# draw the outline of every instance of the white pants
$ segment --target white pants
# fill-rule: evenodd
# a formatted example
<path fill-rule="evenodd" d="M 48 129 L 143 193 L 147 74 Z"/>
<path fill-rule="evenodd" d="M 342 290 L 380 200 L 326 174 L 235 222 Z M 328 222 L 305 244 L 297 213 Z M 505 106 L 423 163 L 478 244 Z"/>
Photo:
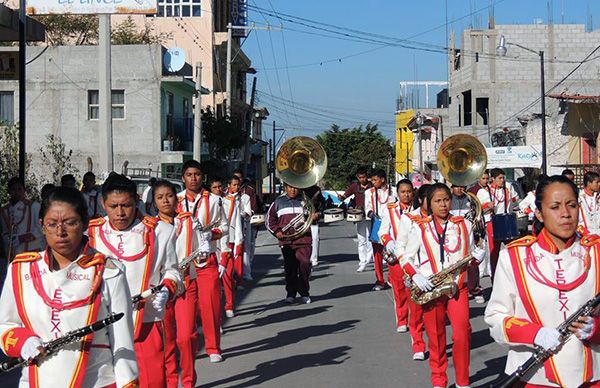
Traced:
<path fill-rule="evenodd" d="M 319 225 L 317 224 L 311 224 L 310 229 L 311 229 L 312 243 L 312 249 L 310 261 L 311 261 L 312 265 L 317 265 L 318 263 L 319 249 Z"/>
<path fill-rule="evenodd" d="M 251 222 L 243 222 L 244 238 L 243 269 L 244 277 L 251 277 L 251 272 L 255 249 L 255 240 L 256 236 L 255 234 L 255 230 L 250 223 Z"/>
<path fill-rule="evenodd" d="M 369 220 L 364 220 L 356 223 L 357 233 L 358 247 L 359 265 L 365 265 L 370 262 L 373 262 L 373 251 L 371 242 L 369 240 L 369 233 L 371 224 Z"/>

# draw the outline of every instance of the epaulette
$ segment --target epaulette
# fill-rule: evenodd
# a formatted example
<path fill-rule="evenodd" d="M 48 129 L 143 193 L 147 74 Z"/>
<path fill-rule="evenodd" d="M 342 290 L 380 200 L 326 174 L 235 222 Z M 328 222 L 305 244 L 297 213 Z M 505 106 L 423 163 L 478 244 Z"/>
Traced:
<path fill-rule="evenodd" d="M 393 209 L 397 207 L 399 205 L 395 202 L 393 203 L 388 203 L 387 206 L 388 209 Z"/>
<path fill-rule="evenodd" d="M 587 236 L 590 232 L 584 225 L 580 224 L 577 228 L 576 231 L 580 236 L 581 237 Z"/>
<path fill-rule="evenodd" d="M 420 225 L 425 224 L 426 224 L 432 221 L 432 217 L 430 216 L 426 216 L 428 217 L 422 217 L 419 219 L 413 221 Z"/>
<path fill-rule="evenodd" d="M 180 203 L 184 201 L 185 197 L 185 195 L 181 196 L 177 196 L 177 200 L 179 204 Z"/>
<path fill-rule="evenodd" d="M 584 236 L 580 239 L 580 244 L 585 247 L 590 247 L 600 242 L 600 236 L 595 234 L 588 234 Z"/>
<path fill-rule="evenodd" d="M 98 217 L 89 221 L 88 227 L 95 227 L 102 226 L 106 221 L 107 220 L 103 217 Z"/>
<path fill-rule="evenodd" d="M 144 216 L 143 220 L 142 218 L 142 223 L 146 226 L 151 228 L 155 228 L 159 221 L 157 218 L 152 217 L 148 216 Z"/>
<path fill-rule="evenodd" d="M 207 197 L 210 196 L 211 193 L 207 190 L 203 190 L 202 195 L 203 197 Z"/>
<path fill-rule="evenodd" d="M 537 240 L 538 239 L 534 236 L 529 235 L 518 239 L 508 244 L 507 243 L 507 248 L 520 247 L 528 247 L 534 244 Z"/>
<path fill-rule="evenodd" d="M 176 217 L 176 218 L 181 219 L 187 218 L 188 217 L 192 217 L 192 213 L 190 212 L 180 212 Z"/>
<path fill-rule="evenodd" d="M 17 254 L 14 258 L 12 262 L 14 263 L 29 262 L 33 262 L 38 260 L 41 259 L 41 255 L 37 252 L 22 252 L 24 253 Z"/>
<path fill-rule="evenodd" d="M 87 268 L 101 264 L 103 264 L 106 262 L 106 258 L 102 253 L 96 252 L 96 253 L 88 255 L 82 258 L 78 261 L 79 266 L 83 268 Z"/>
<path fill-rule="evenodd" d="M 457 224 L 461 222 L 464 222 L 465 218 L 462 216 L 451 216 L 448 220 L 456 224 Z"/>

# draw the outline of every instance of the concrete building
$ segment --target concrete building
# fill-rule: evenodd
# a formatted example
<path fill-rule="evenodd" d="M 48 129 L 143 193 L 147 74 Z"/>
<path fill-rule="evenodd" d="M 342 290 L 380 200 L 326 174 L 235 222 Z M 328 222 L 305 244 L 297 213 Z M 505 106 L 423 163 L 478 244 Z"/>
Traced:
<path fill-rule="evenodd" d="M 196 92 L 194 83 L 182 75 L 170 75 L 165 73 L 163 65 L 164 46 L 154 45 L 112 46 L 113 86 L 112 97 L 114 163 L 116 171 L 121 171 L 121 166 L 127 161 L 129 166 L 151 168 L 164 174 L 176 172 L 185 159 L 191 158 L 193 126 L 192 98 Z M 72 149 L 75 163 L 81 172 L 91 170 L 99 174 L 97 164 L 99 159 L 98 122 L 98 50 L 96 46 L 60 46 L 56 47 L 29 47 L 27 57 L 32 60 L 27 69 L 27 152 L 32 155 L 34 167 L 39 171 L 43 167 L 37 150 L 46 143 L 46 135 L 51 134 L 60 137 L 68 149 Z M 0 94 L 5 101 L 18 99 L 18 80 L 0 80 Z M 0 53 L 14 52 L 17 47 L 0 47 Z M 13 117 L 18 118 L 18 104 L 13 103 Z"/>
<path fill-rule="evenodd" d="M 584 25 L 559 24 L 555 25 L 497 25 L 485 30 L 464 30 L 458 43 L 451 37 L 448 67 L 449 77 L 449 120 L 445 128 L 446 135 L 462 132 L 475 135 L 487 146 L 522 145 L 541 145 L 540 58 L 536 53 L 540 50 L 544 50 L 546 94 L 557 93 L 588 95 L 597 95 L 600 88 L 600 62 L 590 61 L 578 66 L 583 59 L 595 49 L 600 38 L 600 30 L 587 32 Z M 586 155 L 596 155 L 597 126 L 590 122 L 592 116 L 587 116 L 589 130 L 576 132 L 570 128 L 567 121 L 568 106 L 557 99 L 546 98 L 548 172 L 559 174 L 565 164 L 582 164 Z M 499 56 L 496 51 L 501 36 L 506 37 L 507 56 Z M 571 110 L 570 115 L 583 119 L 577 110 Z M 584 160 L 588 163 L 598 163 L 597 157 Z M 517 46 L 523 46 L 534 51 L 533 53 Z"/>

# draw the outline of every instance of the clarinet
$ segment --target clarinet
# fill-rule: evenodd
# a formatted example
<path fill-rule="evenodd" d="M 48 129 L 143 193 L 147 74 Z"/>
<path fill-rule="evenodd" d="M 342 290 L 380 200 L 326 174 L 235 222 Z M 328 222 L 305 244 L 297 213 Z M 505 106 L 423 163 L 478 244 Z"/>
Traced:
<path fill-rule="evenodd" d="M 550 357 L 559 351 L 551 350 L 546 350 L 539 346 L 535 346 L 535 352 L 528 360 L 517 368 L 517 370 L 510 375 L 504 380 L 492 387 L 499 388 L 511 388 L 517 381 L 531 370 L 542 364 Z M 600 293 L 589 300 L 580 308 L 572 314 L 562 323 L 556 328 L 561 335 L 561 345 L 567 342 L 573 333 L 568 329 L 572 324 L 576 322 L 578 318 L 585 316 L 589 316 L 600 303 Z"/>
<path fill-rule="evenodd" d="M 143 292 L 132 297 L 132 304 L 138 303 L 139 302 L 157 293 L 164 287 L 161 283 L 160 285 L 152 287 L 144 291 Z"/>
<path fill-rule="evenodd" d="M 0 373 L 9 371 L 13 369 L 31 364 L 36 362 L 55 353 L 67 345 L 78 341 L 90 334 L 106 327 L 121 319 L 124 315 L 124 313 L 112 313 L 107 318 L 95 322 L 89 325 L 69 332 L 65 335 L 56 339 L 42 344 L 43 350 L 43 355 L 38 359 L 37 357 L 31 362 L 22 358 L 11 358 L 0 364 Z"/>

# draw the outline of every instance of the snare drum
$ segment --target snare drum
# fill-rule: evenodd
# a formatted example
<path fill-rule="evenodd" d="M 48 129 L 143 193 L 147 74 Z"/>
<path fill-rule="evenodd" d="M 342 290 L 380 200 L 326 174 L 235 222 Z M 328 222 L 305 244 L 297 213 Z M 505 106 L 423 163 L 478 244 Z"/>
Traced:
<path fill-rule="evenodd" d="M 516 213 L 517 221 L 517 230 L 518 230 L 520 234 L 524 234 L 528 232 L 528 224 L 529 224 L 528 220 L 529 218 L 527 214 L 526 215 L 524 211 L 519 211 Z"/>
<path fill-rule="evenodd" d="M 381 226 L 381 218 L 374 216 L 371 221 L 371 227 L 369 235 L 369 240 L 372 242 L 376 243 L 380 243 L 380 239 L 378 235 L 379 230 Z"/>
<path fill-rule="evenodd" d="M 517 219 L 516 214 L 512 213 L 507 214 L 502 214 L 492 215 L 493 239 L 499 241 L 506 241 L 514 239 L 520 236 L 517 227 Z"/>
<path fill-rule="evenodd" d="M 329 223 L 333 222 L 342 221 L 344 218 L 344 213 L 343 209 L 339 208 L 331 208 L 323 211 L 324 217 L 324 223 Z"/>
<path fill-rule="evenodd" d="M 351 222 L 360 222 L 364 220 L 364 213 L 362 209 L 348 209 L 346 213 L 346 221 Z"/>
<path fill-rule="evenodd" d="M 265 223 L 265 215 L 263 214 L 253 214 L 250 219 L 250 224 L 253 225 L 259 225 Z"/>

